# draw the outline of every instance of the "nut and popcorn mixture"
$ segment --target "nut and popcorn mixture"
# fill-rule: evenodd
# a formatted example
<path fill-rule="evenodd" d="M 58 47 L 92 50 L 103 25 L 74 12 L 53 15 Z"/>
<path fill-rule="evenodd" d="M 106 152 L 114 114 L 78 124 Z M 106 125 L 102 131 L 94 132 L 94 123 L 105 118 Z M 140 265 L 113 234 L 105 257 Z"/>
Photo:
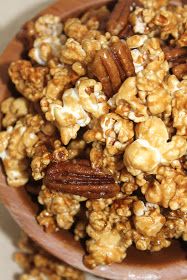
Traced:
<path fill-rule="evenodd" d="M 9 68 L 9 75 L 18 97 L 9 97 L 1 103 L 2 123 L 3 129 L 0 133 L 0 157 L 3 163 L 8 183 L 11 187 L 24 187 L 28 181 L 30 185 L 35 181 L 29 192 L 37 198 L 41 211 L 36 218 L 45 231 L 51 232 L 63 229 L 73 231 L 75 239 L 83 241 L 86 249 L 83 262 L 89 268 L 123 261 L 128 253 L 128 248 L 133 245 L 139 250 L 159 251 L 172 243 L 172 239 L 180 238 L 187 242 L 187 6 L 182 1 L 158 0 L 120 0 L 111 7 L 106 6 L 88 11 L 78 18 L 70 18 L 63 22 L 56 15 L 43 15 L 35 21 L 28 22 L 21 31 L 19 38 L 26 46 L 28 60 L 22 59 L 12 62 Z M 54 279 L 61 279 L 60 271 L 67 271 L 67 279 L 82 279 L 78 272 L 55 264 L 45 264 L 49 261 L 40 253 L 35 256 L 29 256 L 30 261 L 25 268 L 30 273 L 20 279 L 43 279 L 36 267 L 41 267 L 43 273 L 54 273 Z M 18 255 L 19 262 L 24 262 L 24 255 Z M 31 267 L 34 261 L 36 268 Z"/>

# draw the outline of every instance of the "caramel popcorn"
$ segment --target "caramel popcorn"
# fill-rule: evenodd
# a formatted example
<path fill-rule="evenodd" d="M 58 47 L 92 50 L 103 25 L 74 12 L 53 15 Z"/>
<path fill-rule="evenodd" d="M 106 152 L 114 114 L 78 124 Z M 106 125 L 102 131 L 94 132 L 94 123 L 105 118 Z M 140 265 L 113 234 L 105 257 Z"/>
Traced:
<path fill-rule="evenodd" d="M 97 201 L 87 201 L 87 205 L 89 216 L 89 224 L 87 227 L 87 233 L 91 239 L 86 242 L 88 254 L 84 258 L 84 262 L 88 267 L 93 268 L 98 265 L 109 264 L 113 262 L 121 262 L 125 257 L 127 248 L 132 244 L 131 233 L 131 226 L 127 218 L 131 215 L 130 207 L 133 199 L 129 198 L 127 199 L 116 199 L 112 205 L 112 200 L 105 201 L 101 199 Z"/>
<path fill-rule="evenodd" d="M 19 187 L 24 185 L 28 182 L 29 178 L 29 163 L 27 157 L 31 148 L 37 143 L 38 139 L 37 133 L 39 132 L 43 123 L 42 118 L 38 115 L 33 116 L 31 115 L 27 115 L 24 120 L 18 120 L 14 127 L 8 127 L 7 130 L 0 133 L 1 151 L 1 158 L 3 162 L 5 170 L 7 177 L 7 181 L 10 186 L 15 187 Z"/>
<path fill-rule="evenodd" d="M 63 104 L 60 100 L 58 103 L 54 102 L 50 99 L 43 99 L 41 103 L 42 109 L 46 114 L 46 118 L 51 121 L 54 121 L 60 131 L 62 141 L 65 145 L 68 144 L 71 139 L 75 139 L 77 135 L 78 130 L 82 127 L 86 126 L 90 121 L 90 117 L 88 113 L 97 118 L 107 112 L 108 108 L 105 95 L 102 92 L 102 88 L 101 84 L 91 79 L 86 78 L 78 81 L 75 88 L 72 88 L 65 91 L 62 98 L 63 100 Z"/>
<path fill-rule="evenodd" d="M 41 99 L 43 95 L 43 90 L 46 85 L 47 80 L 46 76 L 48 72 L 48 69 L 44 67 L 33 67 L 29 61 L 24 60 L 20 60 L 16 62 L 12 62 L 9 68 L 9 74 L 12 81 L 15 84 L 16 88 L 23 96 L 31 101 L 37 101 Z"/>
<path fill-rule="evenodd" d="M 49 62 L 50 70 L 50 74 L 51 78 L 48 82 L 46 86 L 43 90 L 43 96 L 49 98 L 53 99 L 57 99 L 61 97 L 63 92 L 69 85 L 74 84 L 79 77 L 79 74 L 75 73 L 72 69 L 62 64 L 57 64 L 56 61 L 52 60 Z"/>
<path fill-rule="evenodd" d="M 126 148 L 124 156 L 124 162 L 129 172 L 133 175 L 137 175 L 143 172 L 147 172 L 153 174 L 157 172 L 156 170 L 159 164 L 167 164 L 181 157 L 186 153 L 187 145 L 185 138 L 181 136 L 173 136 L 170 142 L 168 142 L 169 138 L 168 132 L 166 127 L 164 123 L 160 118 L 155 117 L 151 117 L 146 121 L 137 125 L 135 129 L 136 131 L 136 140 Z M 154 138 L 151 136 L 154 135 Z"/>
<path fill-rule="evenodd" d="M 137 90 L 136 79 L 135 77 L 131 77 L 127 79 L 126 79 L 124 83 L 122 85 L 117 94 L 113 96 L 114 103 L 117 105 L 116 112 L 117 113 L 124 118 L 127 118 L 135 122 L 141 122 L 145 121 L 148 117 L 147 107 L 143 104 L 141 100 L 137 95 Z"/>
<path fill-rule="evenodd" d="M 79 17 L 67 18 L 63 24 L 58 16 L 50 15 L 42 15 L 38 19 L 30 21 L 24 26 L 18 38 L 25 42 L 24 60 L 13 61 L 9 68 L 9 76 L 18 92 L 1 102 L 2 124 L 3 129 L 0 133 L 0 157 L 4 166 L 8 184 L 13 187 L 24 186 L 29 180 L 29 185 L 24 188 L 40 206 L 37 221 L 47 232 L 55 232 L 61 229 L 70 230 L 75 240 L 84 242 L 85 254 L 83 261 L 86 266 L 92 269 L 96 266 L 122 262 L 126 258 L 128 248 L 133 245 L 139 250 L 159 251 L 170 246 L 172 240 L 180 238 L 187 241 L 187 121 L 187 50 L 187 6 L 181 1 L 157 0 L 140 0 L 126 3 L 119 1 L 115 6 L 111 5 L 86 11 Z M 24 254 L 19 254 L 19 261 L 25 265 L 25 275 L 20 279 L 82 279 L 80 274 L 48 260 L 43 254 L 38 253 L 35 257 L 30 256 L 31 261 L 26 266 Z"/>
<path fill-rule="evenodd" d="M 178 88 L 174 94 L 174 96 L 172 101 L 173 111 L 172 109 L 173 115 L 173 120 L 174 118 L 173 125 L 177 130 L 177 135 L 181 135 L 186 136 L 187 134 L 187 112 L 186 108 L 187 108 L 186 104 L 187 100 L 185 92 L 186 92 L 186 87 L 187 85 L 185 81 L 180 83 L 178 82 L 179 87 Z"/>
<path fill-rule="evenodd" d="M 81 23 L 81 21 L 77 18 L 70 18 L 65 22 L 64 29 L 65 34 L 69 37 L 79 42 L 81 41 L 88 31 L 88 27 Z"/>
<path fill-rule="evenodd" d="M 63 28 L 63 24 L 61 22 L 59 17 L 51 14 L 47 14 L 38 18 L 35 23 L 35 29 L 37 33 L 37 35 L 42 36 L 59 36 L 62 32 Z"/>
<path fill-rule="evenodd" d="M 71 64 L 70 65 L 76 62 L 83 62 L 85 60 L 86 54 L 84 50 L 80 44 L 80 43 L 71 38 L 69 38 L 66 42 L 66 44 L 62 47 L 61 54 L 61 61 L 67 64 Z"/>
<path fill-rule="evenodd" d="M 19 266 L 20 266 L 23 271 L 23 273 L 19 276 L 19 280 L 39 280 L 43 279 L 50 280 L 54 279 L 55 280 L 59 280 L 63 279 L 70 280 L 85 280 L 85 274 L 82 272 L 66 264 L 52 256 L 41 248 L 39 246 L 26 236 L 23 236 L 20 240 L 18 244 L 19 251 L 14 254 L 14 259 Z"/>
<path fill-rule="evenodd" d="M 152 183 L 146 182 L 142 187 L 142 192 L 144 193 L 147 200 L 148 201 L 152 203 L 156 203 L 166 208 L 170 207 L 172 210 L 176 210 L 180 209 L 180 210 L 185 212 L 187 208 L 187 196 L 186 183 L 187 177 L 186 179 L 185 173 L 179 170 L 176 170 L 170 167 L 165 167 L 163 166 L 158 169 L 157 173 L 156 178 Z"/>
<path fill-rule="evenodd" d="M 6 99 L 1 103 L 1 110 L 2 114 L 4 114 L 2 121 L 2 124 L 4 127 L 8 127 L 14 125 L 16 121 L 25 116 L 29 113 L 29 103 L 26 98 L 21 98 L 21 97 L 16 99 L 12 97 L 10 97 Z"/>
<path fill-rule="evenodd" d="M 122 118 L 118 115 L 114 113 L 108 113 L 110 114 L 103 115 L 99 121 L 99 126 L 96 122 L 96 125 L 90 130 L 85 133 L 84 137 L 87 142 L 98 141 L 105 142 L 106 144 L 106 148 L 109 154 L 113 155 L 124 152 L 125 148 L 128 144 L 133 138 L 134 134 L 133 127 L 133 123 L 130 121 Z"/>
<path fill-rule="evenodd" d="M 61 46 L 61 42 L 59 38 L 57 37 L 44 37 L 44 36 L 36 39 L 34 42 L 33 48 L 30 50 L 29 55 L 30 57 L 40 65 L 46 65 L 48 61 L 54 57 L 57 57 L 57 59 L 60 55 Z"/>
<path fill-rule="evenodd" d="M 70 229 L 72 225 L 74 222 L 74 218 L 76 214 L 80 211 L 80 202 L 85 200 L 86 199 L 78 196 L 74 196 L 66 194 L 61 194 L 49 191 L 45 186 L 43 186 L 39 195 L 38 199 L 40 204 L 44 205 L 45 209 L 41 212 L 37 218 L 39 223 L 43 226 L 44 226 L 46 231 L 54 231 L 54 224 L 56 224 L 56 231 L 58 228 L 65 229 Z M 48 218 L 51 217 L 51 219 Z"/>

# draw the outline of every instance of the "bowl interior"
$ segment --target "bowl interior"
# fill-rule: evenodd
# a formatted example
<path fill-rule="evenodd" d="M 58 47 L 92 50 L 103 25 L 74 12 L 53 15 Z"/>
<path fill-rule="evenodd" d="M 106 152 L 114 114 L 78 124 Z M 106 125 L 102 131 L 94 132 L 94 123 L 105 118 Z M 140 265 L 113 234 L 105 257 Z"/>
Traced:
<path fill-rule="evenodd" d="M 67 231 L 63 231 L 53 234 L 45 233 L 37 223 L 35 217 L 37 210 L 37 206 L 32 202 L 30 197 L 27 193 L 24 188 L 17 189 L 11 188 L 7 185 L 5 176 L 2 167 L 0 170 L 0 196 L 3 202 L 15 220 L 28 235 L 53 255 L 80 269 L 108 279 L 148 279 L 181 280 L 187 277 L 187 249 L 184 244 L 183 244 L 178 241 L 173 242 L 172 246 L 157 253 L 141 252 L 131 248 L 128 251 L 128 256 L 122 264 L 115 264 L 103 267 L 99 267 L 91 271 L 86 268 L 82 263 L 82 257 L 84 252 L 80 244 L 74 240 L 71 234 Z M 94 7 L 111 2 L 110 0 L 59 0 L 47 9 L 41 12 L 41 14 L 50 13 L 57 15 L 64 19 L 70 16 L 74 16 L 79 14 L 90 7 Z M 0 59 L 0 102 L 9 95 L 11 95 L 11 90 L 7 70 L 10 63 L 11 62 L 20 58 L 23 50 L 23 46 L 20 41 L 14 38 L 7 47 Z"/>

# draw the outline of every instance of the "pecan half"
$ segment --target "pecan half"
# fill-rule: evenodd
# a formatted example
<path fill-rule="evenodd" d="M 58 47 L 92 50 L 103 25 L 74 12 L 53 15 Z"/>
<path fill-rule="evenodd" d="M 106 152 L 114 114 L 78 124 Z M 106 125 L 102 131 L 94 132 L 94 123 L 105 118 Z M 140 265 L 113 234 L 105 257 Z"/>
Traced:
<path fill-rule="evenodd" d="M 92 168 L 88 160 L 71 160 L 69 161 L 53 163 L 49 166 L 46 172 L 46 175 L 44 179 L 44 183 L 49 189 L 54 191 L 68 193 L 81 196 L 92 199 L 107 198 L 114 197 L 119 191 L 119 186 L 115 182 L 112 176 L 103 172 L 100 170 Z"/>
<path fill-rule="evenodd" d="M 187 48 L 185 47 L 184 47 L 168 48 L 167 47 L 162 50 L 164 51 L 166 60 L 171 63 L 172 72 L 179 80 L 183 78 L 186 74 L 187 76 Z"/>
<path fill-rule="evenodd" d="M 131 54 L 129 49 L 125 41 L 123 42 L 119 41 L 111 44 L 108 48 L 98 51 L 91 67 L 92 74 L 97 77 L 98 80 L 102 83 L 103 89 L 106 95 L 110 98 L 119 89 L 124 80 L 128 77 L 135 75 L 135 71 Z"/>
<path fill-rule="evenodd" d="M 166 60 L 170 62 L 177 63 L 177 62 L 180 63 L 185 62 L 187 58 L 187 48 L 183 47 L 170 48 L 166 47 L 167 48 L 163 48 L 163 49 L 165 56 Z"/>
<path fill-rule="evenodd" d="M 140 2 L 137 0 L 119 0 L 117 4 L 115 6 L 113 10 L 107 23 L 107 31 L 111 33 L 113 35 L 117 35 L 124 29 L 125 29 L 128 24 L 128 21 L 130 13 L 131 6 L 135 5 L 138 6 L 142 6 Z"/>

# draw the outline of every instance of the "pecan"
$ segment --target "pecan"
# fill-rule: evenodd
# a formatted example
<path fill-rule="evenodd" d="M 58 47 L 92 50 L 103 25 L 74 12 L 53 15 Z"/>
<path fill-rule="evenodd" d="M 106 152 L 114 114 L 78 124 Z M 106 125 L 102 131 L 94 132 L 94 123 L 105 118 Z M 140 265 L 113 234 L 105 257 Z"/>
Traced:
<path fill-rule="evenodd" d="M 186 61 L 187 57 L 187 48 L 183 47 L 183 48 L 181 47 L 171 48 L 165 47 L 167 48 L 163 48 L 163 49 L 165 56 L 166 60 L 170 62 L 177 63 L 175 62 L 181 63 Z"/>
<path fill-rule="evenodd" d="M 135 72 L 132 57 L 129 48 L 125 42 L 117 41 L 119 42 L 112 43 L 108 48 L 98 51 L 91 67 L 91 70 L 94 76 L 96 76 L 101 83 L 102 83 L 103 89 L 105 93 L 110 98 L 120 87 L 125 78 L 135 75 Z"/>
<path fill-rule="evenodd" d="M 134 33 L 133 28 L 131 24 L 128 24 L 119 34 L 119 38 L 122 39 L 127 39 L 129 37 L 134 35 Z"/>
<path fill-rule="evenodd" d="M 59 192 L 69 193 L 73 195 L 77 195 L 92 199 L 105 198 L 114 197 L 119 191 L 119 186 L 115 182 L 112 176 L 100 170 L 92 168 L 88 160 L 82 160 L 73 160 L 62 162 L 64 161 L 53 163 L 48 167 L 44 180 L 44 184 L 51 190 Z"/>
<path fill-rule="evenodd" d="M 109 32 L 113 35 L 117 35 L 124 29 L 125 29 L 128 24 L 128 21 L 130 13 L 130 9 L 132 5 L 142 6 L 141 5 L 141 3 L 137 0 L 119 0 L 117 4 L 115 6 L 107 23 L 107 31 Z"/>
<path fill-rule="evenodd" d="M 176 65 L 172 68 L 173 75 L 174 74 L 180 81 L 186 74 L 187 76 L 187 63 L 182 64 Z"/>

